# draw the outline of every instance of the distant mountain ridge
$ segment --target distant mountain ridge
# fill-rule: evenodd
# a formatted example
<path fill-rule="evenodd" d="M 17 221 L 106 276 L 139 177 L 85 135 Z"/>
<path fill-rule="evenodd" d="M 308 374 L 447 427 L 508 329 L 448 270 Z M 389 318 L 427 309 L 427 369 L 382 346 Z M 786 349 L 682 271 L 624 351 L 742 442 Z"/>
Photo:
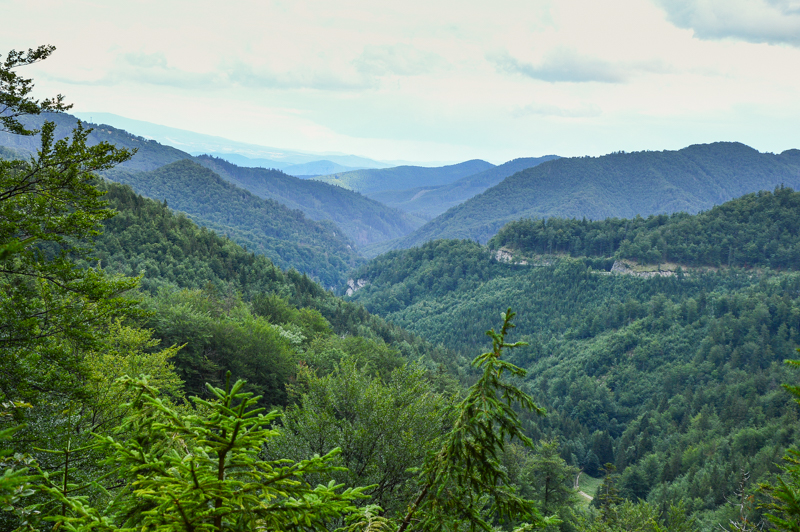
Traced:
<path fill-rule="evenodd" d="M 328 160 L 344 166 L 351 167 L 386 168 L 394 165 L 359 156 L 327 152 L 319 153 L 308 153 L 236 141 L 213 135 L 209 135 L 120 116 L 111 113 L 93 112 L 82 112 L 74 114 L 84 120 L 105 122 L 114 126 L 179 149 L 196 154 L 207 153 L 218 155 L 237 155 L 252 159 L 266 159 L 279 164 L 283 167 L 295 164 L 301 164 L 323 160 Z"/>
<path fill-rule="evenodd" d="M 241 167 L 252 168 L 277 169 L 287 174 L 299 177 L 311 177 L 366 168 L 370 166 L 346 166 L 327 160 L 318 160 L 310 162 L 297 164 L 290 163 L 286 161 L 278 161 L 261 158 L 251 158 L 234 153 L 208 152 L 192 152 L 193 156 L 207 155 L 219 158 Z"/>
<path fill-rule="evenodd" d="M 789 150 L 780 154 L 762 153 L 741 143 L 721 142 L 711 144 L 693 145 L 677 151 L 618 153 L 597 157 L 564 158 L 550 161 L 512 175 L 493 187 L 442 214 L 413 233 L 392 244 L 395 249 L 412 247 L 434 239 L 446 238 L 471 239 L 486 243 L 505 223 L 525 218 L 574 217 L 595 220 L 614 217 L 629 218 L 641 215 L 681 212 L 696 213 L 741 195 L 762 190 L 770 190 L 782 184 L 794 188 L 800 187 L 800 150 Z"/>
<path fill-rule="evenodd" d="M 508 176 L 525 169 L 530 168 L 547 161 L 560 158 L 554 154 L 541 157 L 525 158 L 518 158 L 475 174 L 464 177 L 446 185 L 419 187 L 401 191 L 387 191 L 370 194 L 371 198 L 392 207 L 430 219 L 435 217 L 455 206 L 497 184 Z"/>
<path fill-rule="evenodd" d="M 445 185 L 466 177 L 494 167 L 491 163 L 476 159 L 452 165 L 437 167 L 403 166 L 381 169 L 369 169 L 352 171 L 313 178 L 317 180 L 359 192 L 369 197 L 375 193 L 390 190 L 405 190 L 417 187 Z"/>
<path fill-rule="evenodd" d="M 208 156 L 199 156 L 194 160 L 241 188 L 248 190 L 259 197 L 273 199 L 291 208 L 301 210 L 312 220 L 330 220 L 337 224 L 351 240 L 360 246 L 397 238 L 408 234 L 423 224 L 424 220 L 388 207 L 355 192 L 318 181 L 301 179 L 276 170 L 269 170 L 261 168 L 242 168 L 221 159 Z"/>

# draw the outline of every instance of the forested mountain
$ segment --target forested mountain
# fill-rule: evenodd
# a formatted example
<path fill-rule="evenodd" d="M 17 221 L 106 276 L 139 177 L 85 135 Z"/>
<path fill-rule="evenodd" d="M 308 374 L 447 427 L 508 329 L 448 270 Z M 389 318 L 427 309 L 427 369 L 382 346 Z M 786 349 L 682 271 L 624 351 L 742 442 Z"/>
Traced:
<path fill-rule="evenodd" d="M 127 171 L 116 169 L 106 174 L 109 179 L 130 185 L 136 191 L 148 197 L 167 202 L 171 207 L 186 213 L 199 224 L 216 230 L 257 253 L 266 255 L 280 267 L 286 269 L 292 267 L 317 279 L 328 287 L 340 283 L 345 272 L 360 261 L 351 244 L 336 226 L 329 222 L 317 222 L 306 218 L 301 211 L 291 209 L 271 199 L 263 199 L 224 180 L 212 171 L 191 160 L 181 160 L 148 172 Z"/>
<path fill-rule="evenodd" d="M 402 166 L 390 168 L 358 170 L 313 178 L 317 180 L 359 192 L 369 197 L 374 193 L 391 190 L 405 190 L 418 187 L 442 185 L 454 182 L 461 178 L 481 172 L 495 166 L 490 163 L 480 160 L 472 160 L 457 164 L 439 167 Z"/>
<path fill-rule="evenodd" d="M 396 324 L 452 348 L 466 350 L 478 345 L 494 314 L 511 304 L 519 314 L 517 331 L 531 346 L 517 352 L 514 362 L 530 370 L 524 388 L 550 411 L 544 420 L 534 420 L 528 428 L 535 437 L 560 438 L 562 458 L 595 476 L 604 462 L 616 464 L 622 496 L 646 499 L 657 507 L 681 500 L 706 531 L 734 515 L 726 502 L 732 500 L 745 476 L 744 492 L 755 493 L 758 480 L 767 481 L 776 471 L 776 459 L 799 438 L 797 410 L 779 384 L 799 379 L 782 361 L 795 357 L 800 337 L 800 274 L 795 256 L 799 246 L 800 193 L 780 188 L 773 193 L 750 194 L 700 214 L 589 222 L 551 219 L 546 222 L 519 222 L 505 227 L 492 243 L 524 260 L 498 261 L 496 251 L 469 241 L 440 240 L 378 257 L 352 275 L 362 287 L 351 298 Z M 662 261 L 663 241 L 669 258 L 684 258 L 696 265 L 725 265 L 721 270 L 689 267 L 670 275 L 644 276 L 608 273 L 612 264 L 630 252 L 624 243 L 651 243 L 659 256 L 636 253 L 638 259 Z M 737 250 L 727 268 L 726 245 Z M 774 237 L 777 245 L 763 244 Z"/>
<path fill-rule="evenodd" d="M 572 217 L 599 220 L 611 217 L 630 218 L 640 215 L 681 212 L 695 213 L 747 193 L 771 189 L 782 184 L 796 188 L 800 185 L 800 150 L 789 150 L 780 154 L 761 153 L 740 143 L 716 143 L 691 146 L 678 151 L 619 153 L 598 157 L 564 158 L 548 162 L 513 175 L 494 187 L 439 216 L 396 244 L 397 248 L 410 247 L 435 238 L 467 238 L 485 242 L 507 223 L 522 218 Z"/>
<path fill-rule="evenodd" d="M 553 155 L 533 158 L 519 158 L 475 174 L 464 177 L 448 184 L 436 186 L 431 185 L 413 188 L 406 190 L 393 190 L 371 193 L 370 197 L 389 206 L 430 219 L 439 215 L 451 208 L 495 185 L 510 175 L 558 157 Z"/>
<path fill-rule="evenodd" d="M 228 181 L 261 197 L 275 200 L 290 208 L 302 210 L 312 220 L 330 220 L 343 230 L 346 235 L 360 246 L 396 238 L 408 234 L 421 225 L 423 221 L 415 217 L 387 207 L 356 192 L 313 180 L 306 180 L 291 176 L 279 171 L 260 168 L 245 168 L 237 166 L 219 158 L 207 156 L 198 156 L 195 160 L 200 164 L 212 170 Z"/>
<path fill-rule="evenodd" d="M 84 129 L 93 129 L 87 140 L 89 145 L 95 145 L 101 142 L 107 142 L 119 148 L 136 149 L 137 153 L 129 160 L 122 163 L 119 167 L 135 170 L 152 170 L 166 164 L 191 157 L 188 153 L 179 150 L 107 125 L 99 124 L 84 123 Z M 74 116 L 64 113 L 43 113 L 39 115 L 23 117 L 22 122 L 29 128 L 39 129 L 46 120 L 56 124 L 55 138 L 59 139 L 70 136 L 78 121 Z M 39 149 L 40 143 L 38 136 L 23 136 L 11 134 L 0 130 L 0 145 L 17 149 L 27 154 L 35 153 Z"/>

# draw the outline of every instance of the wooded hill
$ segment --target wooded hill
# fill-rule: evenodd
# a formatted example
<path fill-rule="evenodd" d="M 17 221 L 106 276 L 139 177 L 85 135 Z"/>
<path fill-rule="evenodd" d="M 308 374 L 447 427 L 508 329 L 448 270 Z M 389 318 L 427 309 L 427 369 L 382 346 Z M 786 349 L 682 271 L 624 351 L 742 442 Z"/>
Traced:
<path fill-rule="evenodd" d="M 618 153 L 597 157 L 564 158 L 544 163 L 511 176 L 495 186 L 443 214 L 395 244 L 395 248 L 407 248 L 436 238 L 466 238 L 485 243 L 506 223 L 523 218 L 583 218 L 598 220 L 614 217 L 629 218 L 653 214 L 682 212 L 695 213 L 747 193 L 773 189 L 781 184 L 796 188 L 800 187 L 800 150 L 789 150 L 780 154 L 761 153 L 740 143 L 714 143 L 703 145 L 694 145 L 677 151 Z"/>
<path fill-rule="evenodd" d="M 497 184 L 510 175 L 558 157 L 553 155 L 534 158 L 519 158 L 443 185 L 427 185 L 406 190 L 393 190 L 371 193 L 369 197 L 389 206 L 429 219 L 436 217 L 453 207 Z"/>
<path fill-rule="evenodd" d="M 359 192 L 369 197 L 374 193 L 391 190 L 405 190 L 418 187 L 444 185 L 494 167 L 491 163 L 480 160 L 472 160 L 456 164 L 438 167 L 400 166 L 391 168 L 358 170 L 318 177 L 313 179 Z"/>
<path fill-rule="evenodd" d="M 198 163 L 212 170 L 228 181 L 260 197 L 275 200 L 290 208 L 302 210 L 308 218 L 319 221 L 332 220 L 353 241 L 360 247 L 373 243 L 393 239 L 407 234 L 422 225 L 423 220 L 391 208 L 350 190 L 313 180 L 300 179 L 277 170 L 269 170 L 262 168 L 249 168 L 237 166 L 222 159 L 203 155 L 195 158 Z"/>
<path fill-rule="evenodd" d="M 318 222 L 308 219 L 301 211 L 291 209 L 271 199 L 263 199 L 226 181 L 212 171 L 191 160 L 184 159 L 148 172 L 139 172 L 116 169 L 107 173 L 106 177 L 114 181 L 130 185 L 136 191 L 151 198 L 167 202 L 172 208 L 187 213 L 195 222 L 230 236 L 233 240 L 257 253 L 265 255 L 282 268 L 292 267 L 317 279 L 326 286 L 334 286 L 342 282 L 345 272 L 360 262 L 354 246 L 336 226 L 329 222 Z"/>
<path fill-rule="evenodd" d="M 800 264 L 800 194 L 790 188 L 778 187 L 773 193 L 761 192 L 747 195 L 695 215 L 682 213 L 625 219 L 614 218 L 596 222 L 572 219 L 522 220 L 507 224 L 488 242 L 491 250 L 504 248 L 519 256 L 566 254 L 573 256 L 621 258 L 644 264 L 675 263 L 690 267 L 769 267 L 775 269 L 797 269 Z"/>
<path fill-rule="evenodd" d="M 800 193 L 780 189 L 742 197 L 702 214 L 648 219 L 607 221 L 595 223 L 550 219 L 543 227 L 540 222 L 520 222 L 501 232 L 505 243 L 515 250 L 530 250 L 527 265 L 495 260 L 496 251 L 470 241 L 436 240 L 414 249 L 392 252 L 375 259 L 352 275 L 366 284 L 350 298 L 392 322 L 449 347 L 465 351 L 479 345 L 492 316 L 511 304 L 520 313 L 517 331 L 531 344 L 512 360 L 530 370 L 524 388 L 550 410 L 546 419 L 531 421 L 529 429 L 534 437 L 558 437 L 562 445 L 561 457 L 592 475 L 606 462 L 616 464 L 623 496 L 646 499 L 657 508 L 680 500 L 706 531 L 733 515 L 727 501 L 733 500 L 744 477 L 744 493 L 757 493 L 757 483 L 776 473 L 775 459 L 799 438 L 797 409 L 779 383 L 796 383 L 799 377 L 782 362 L 795 357 L 800 337 L 800 274 L 797 260 L 777 264 L 784 272 L 770 269 L 783 250 L 795 250 L 800 240 L 792 223 L 800 218 Z M 583 249 L 563 242 L 558 255 L 538 254 L 548 242 L 546 231 L 581 227 L 626 228 L 635 243 L 654 240 L 654 249 L 663 235 L 672 234 L 668 251 L 701 263 L 719 256 L 726 232 L 738 248 L 755 250 L 753 255 L 732 259 L 732 269 L 688 269 L 678 275 L 646 277 L 608 273 L 612 263 L 626 251 L 620 244 L 613 255 L 606 252 L 585 256 L 579 250 L 592 249 L 592 230 L 580 232 Z M 778 235 L 778 248 L 760 247 L 762 235 Z M 745 263 L 760 270 L 737 268 Z"/>

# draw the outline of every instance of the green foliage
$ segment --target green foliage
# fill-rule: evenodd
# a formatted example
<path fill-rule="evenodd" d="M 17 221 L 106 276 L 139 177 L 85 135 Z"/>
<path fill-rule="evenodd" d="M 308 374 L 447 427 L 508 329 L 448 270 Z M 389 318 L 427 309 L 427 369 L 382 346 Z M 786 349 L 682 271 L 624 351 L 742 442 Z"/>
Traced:
<path fill-rule="evenodd" d="M 140 196 L 124 185 L 105 183 L 109 206 L 118 210 L 118 215 L 104 222 L 104 232 L 96 238 L 94 254 L 106 272 L 128 275 L 143 275 L 139 286 L 151 296 L 172 292 L 177 288 L 202 289 L 208 297 L 236 300 L 238 292 L 244 301 L 251 304 L 253 314 L 264 317 L 272 324 L 282 326 L 288 323 L 306 339 L 301 348 L 318 349 L 311 345 L 318 336 L 326 336 L 331 329 L 338 336 L 361 337 L 367 341 L 363 346 L 365 361 L 375 353 L 375 361 L 384 360 L 389 371 L 398 364 L 390 361 L 400 355 L 405 360 L 421 360 L 431 369 L 441 364 L 454 371 L 459 357 L 367 312 L 359 305 L 345 302 L 296 271 L 283 272 L 266 257 L 249 252 L 228 239 L 195 224 L 183 215 L 174 213 L 164 204 Z M 185 335 L 181 338 L 162 338 L 167 345 L 186 342 L 191 336 Z M 196 393 L 203 393 L 201 377 L 191 389 Z M 202 345 L 205 341 L 202 336 L 193 337 Z M 354 347 L 360 340 L 349 338 Z M 388 347 L 394 354 L 383 352 Z M 96 263 L 83 263 L 87 267 Z"/>
<path fill-rule="evenodd" d="M 573 487 L 579 471 L 578 467 L 570 466 L 559 455 L 558 442 L 554 440 L 542 440 L 539 444 L 526 467 L 527 482 L 532 492 L 531 498 L 537 502 L 537 506 L 544 515 L 556 514 L 562 519 L 566 518 L 566 511 L 577 503 L 576 491 Z"/>
<path fill-rule="evenodd" d="M 357 358 L 345 355 L 332 373 L 319 377 L 307 369 L 298 376 L 298 389 L 305 391 L 297 398 L 297 404 L 288 408 L 281 421 L 280 436 L 270 441 L 266 448 L 268 457 L 297 459 L 315 454 L 325 454 L 336 448 L 342 449 L 336 461 L 346 469 L 319 479 L 322 483 L 332 481 L 349 486 L 371 486 L 364 492 L 371 497 L 369 502 L 382 508 L 382 516 L 398 517 L 413 499 L 416 486 L 411 468 L 419 467 L 427 453 L 439 446 L 441 434 L 449 427 L 447 408 L 449 400 L 434 391 L 422 368 L 405 365 L 388 372 L 384 381 L 362 365 Z"/>
<path fill-rule="evenodd" d="M 31 79 L 22 77 L 13 70 L 45 60 L 49 56 L 55 51 L 55 47 L 51 45 L 43 45 L 36 48 L 18 52 L 14 50 L 10 51 L 0 66 L 0 126 L 0 132 L 5 132 L 17 135 L 34 135 L 36 130 L 29 130 L 20 122 L 20 118 L 26 115 L 37 115 L 45 111 L 67 111 L 71 106 L 64 103 L 62 95 L 40 101 L 29 97 L 34 85 Z"/>
<path fill-rule="evenodd" d="M 698 530 L 697 526 L 691 519 L 686 517 L 685 510 L 682 506 L 670 506 L 665 516 L 656 507 L 644 501 L 634 503 L 630 501 L 624 501 L 610 508 L 613 513 L 613 520 L 599 519 L 591 514 L 578 514 L 576 524 L 579 530 L 590 532 L 694 532 Z"/>
<path fill-rule="evenodd" d="M 787 450 L 783 458 L 783 463 L 781 467 L 782 472 L 775 480 L 774 484 L 762 483 L 761 489 L 771 496 L 772 501 L 765 506 L 768 511 L 766 518 L 777 527 L 770 530 L 796 532 L 800 531 L 800 452 L 795 448 Z M 794 396 L 794 401 L 800 403 L 800 387 L 784 383 L 783 387 Z M 787 364 L 796 368 L 800 365 L 800 360 L 786 360 Z"/>
<path fill-rule="evenodd" d="M 221 386 L 228 371 L 237 379 L 247 378 L 246 389 L 262 397 L 265 405 L 286 404 L 285 386 L 294 371 L 296 347 L 305 339 L 298 331 L 270 324 L 267 320 L 253 315 L 246 304 L 234 295 L 220 295 L 212 291 L 192 290 L 170 291 L 164 290 L 155 297 L 143 300 L 144 307 L 151 311 L 151 317 L 146 324 L 165 345 L 179 345 L 184 347 L 175 355 L 174 363 L 187 391 L 192 394 L 205 395 L 205 383 Z"/>
<path fill-rule="evenodd" d="M 71 394 L 81 391 L 81 377 L 86 373 L 81 354 L 99 343 L 94 327 L 112 316 L 122 314 L 131 305 L 119 296 L 135 285 L 136 280 L 107 276 L 101 270 L 80 268 L 74 263 L 77 257 L 87 257 L 90 251 L 84 242 L 98 233 L 101 222 L 114 215 L 102 199 L 103 192 L 96 187 L 96 171 L 107 169 L 130 157 L 130 153 L 105 144 L 90 147 L 85 143 L 88 132 L 79 126 L 70 139 L 54 140 L 52 123 L 47 122 L 41 128 L 41 146 L 37 155 L 29 160 L 0 160 L 0 246 L 3 258 L 0 264 L 0 361 L 4 370 L 0 378 L 0 398 L 31 399 L 44 391 Z"/>
<path fill-rule="evenodd" d="M 428 456 L 419 472 L 420 492 L 410 507 L 398 530 L 457 530 L 462 526 L 492 531 L 491 521 L 495 519 L 501 522 L 527 520 L 533 525 L 556 523 L 553 519 L 542 517 L 532 501 L 520 497 L 511 486 L 508 474 L 500 463 L 500 456 L 509 440 L 516 439 L 529 448 L 533 443 L 523 432 L 515 407 L 542 415 L 545 411 L 537 406 L 530 397 L 514 385 L 501 380 L 505 372 L 512 378 L 524 377 L 525 371 L 502 359 L 503 350 L 520 346 L 524 343 L 506 343 L 506 336 L 512 327 L 513 312 L 509 309 L 501 315 L 503 322 L 500 332 L 488 331 L 493 343 L 492 351 L 480 355 L 473 362 L 474 367 L 483 369 L 483 375 L 469 389 L 466 396 L 455 408 L 456 415 L 453 427 L 444 438 L 441 448 Z"/>
<path fill-rule="evenodd" d="M 476 240 L 485 243 L 507 223 L 524 218 L 570 218 L 600 220 L 607 218 L 633 218 L 638 215 L 684 212 L 695 213 L 736 197 L 762 190 L 771 190 L 782 184 L 800 189 L 798 150 L 789 150 L 778 155 L 759 152 L 742 144 L 718 142 L 711 144 L 690 146 L 678 151 L 618 153 L 597 157 L 563 158 L 545 163 L 510 176 L 497 185 L 439 216 L 396 244 L 396 248 L 408 248 L 433 239 L 452 238 Z"/>
<path fill-rule="evenodd" d="M 339 450 L 297 462 L 286 460 L 266 461 L 258 458 L 263 445 L 278 434 L 268 426 L 278 417 L 277 411 L 264 416 L 263 409 L 255 407 L 258 398 L 242 391 L 244 384 L 241 380 L 223 389 L 208 386 L 212 400 L 192 399 L 198 412 L 182 412 L 160 399 L 158 391 L 147 384 L 146 380 L 122 379 L 135 393 L 135 399 L 126 406 L 130 411 L 117 431 L 125 437 L 100 436 L 97 445 L 108 455 L 116 476 L 127 485 L 105 506 L 94 506 L 86 497 L 70 495 L 47 471 L 41 471 L 43 481 L 39 488 L 61 504 L 61 513 L 47 505 L 40 505 L 40 518 L 64 530 L 166 531 L 281 530 L 325 530 L 327 520 L 353 512 L 353 501 L 363 496 L 363 488 L 346 488 L 333 483 L 312 487 L 304 478 L 337 470 L 332 464 Z"/>
<path fill-rule="evenodd" d="M 512 300 L 522 315 L 517 329 L 533 346 L 516 350 L 509 360 L 529 370 L 530 378 L 521 386 L 551 413 L 541 421 L 522 417 L 527 435 L 536 439 L 559 437 L 561 458 L 595 475 L 600 463 L 611 462 L 619 469 L 619 494 L 630 501 L 646 500 L 660 509 L 684 501 L 685 511 L 706 531 L 737 518 L 725 503 L 737 492 L 741 469 L 750 472 L 754 483 L 772 482 L 779 470 L 775 463 L 798 438 L 797 413 L 786 405 L 779 383 L 790 380 L 783 360 L 791 357 L 800 339 L 800 277 L 796 272 L 744 271 L 733 268 L 717 272 L 689 270 L 682 276 L 642 278 L 629 275 L 613 275 L 590 268 L 595 257 L 528 257 L 528 265 L 497 262 L 490 251 L 472 242 L 434 241 L 417 248 L 377 258 L 352 275 L 369 283 L 351 297 L 391 321 L 464 353 L 474 348 L 487 325 L 486 314 Z M 760 207 L 776 218 L 776 225 L 791 221 L 790 210 L 775 207 L 796 194 L 781 188 L 773 194 L 752 195 L 722 207 L 720 212 L 743 213 L 739 234 L 751 234 L 747 220 L 763 220 Z M 698 235 L 715 235 L 705 229 L 711 219 L 697 216 Z M 740 224 L 733 214 L 725 216 L 732 227 Z M 773 227 L 764 223 L 761 233 Z"/>

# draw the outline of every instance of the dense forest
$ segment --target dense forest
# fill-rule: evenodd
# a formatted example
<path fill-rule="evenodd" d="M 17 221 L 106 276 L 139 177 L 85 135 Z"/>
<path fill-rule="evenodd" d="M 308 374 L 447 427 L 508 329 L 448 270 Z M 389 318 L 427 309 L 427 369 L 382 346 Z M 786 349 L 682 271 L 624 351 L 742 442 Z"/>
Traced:
<path fill-rule="evenodd" d="M 395 244 L 395 248 L 405 248 L 438 238 L 467 238 L 485 243 L 507 223 L 522 218 L 548 218 L 552 217 L 600 220 L 613 217 L 623 218 L 680 212 L 695 213 L 739 196 L 784 185 L 796 188 L 800 187 L 800 150 L 788 150 L 780 154 L 761 153 L 740 143 L 719 143 L 694 145 L 677 151 L 618 153 L 597 157 L 563 158 L 547 162 L 510 176 L 497 185 L 446 212 Z"/>

